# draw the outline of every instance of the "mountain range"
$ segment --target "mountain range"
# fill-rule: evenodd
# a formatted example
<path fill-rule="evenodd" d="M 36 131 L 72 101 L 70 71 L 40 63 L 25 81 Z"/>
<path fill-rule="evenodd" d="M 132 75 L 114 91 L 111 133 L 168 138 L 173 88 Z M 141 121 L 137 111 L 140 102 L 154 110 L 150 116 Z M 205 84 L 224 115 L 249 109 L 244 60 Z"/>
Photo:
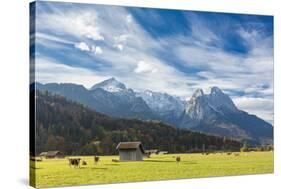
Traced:
<path fill-rule="evenodd" d="M 184 129 L 180 129 L 158 121 L 147 121 L 135 119 L 113 118 L 100 113 L 84 106 L 79 103 L 71 101 L 63 96 L 53 94 L 46 92 L 37 91 L 36 94 L 31 94 L 31 97 L 36 99 L 36 133 L 35 130 L 36 139 L 32 145 L 37 144 L 32 153 L 39 154 L 44 151 L 60 150 L 68 155 L 112 155 L 117 153 L 116 147 L 120 141 L 141 141 L 145 149 L 157 149 L 161 151 L 167 151 L 171 153 L 199 152 L 203 150 L 210 151 L 238 151 L 243 144 L 235 140 L 227 139 L 221 137 L 208 135 Z"/>
<path fill-rule="evenodd" d="M 272 125 L 258 117 L 250 114 L 237 108 L 229 96 L 217 87 L 212 87 L 209 94 L 205 94 L 202 89 L 197 89 L 189 100 L 183 100 L 178 97 L 165 93 L 155 92 L 150 90 L 138 91 L 128 88 L 125 85 L 114 78 L 110 78 L 93 86 L 88 90 L 84 86 L 70 83 L 50 83 L 46 84 L 36 83 L 36 90 L 47 91 L 64 96 L 71 100 L 76 101 L 94 110 L 112 117 L 121 118 L 133 118 L 143 120 L 158 120 L 180 128 L 198 131 L 204 133 L 232 138 L 257 144 L 272 143 L 273 135 L 273 129 Z"/>

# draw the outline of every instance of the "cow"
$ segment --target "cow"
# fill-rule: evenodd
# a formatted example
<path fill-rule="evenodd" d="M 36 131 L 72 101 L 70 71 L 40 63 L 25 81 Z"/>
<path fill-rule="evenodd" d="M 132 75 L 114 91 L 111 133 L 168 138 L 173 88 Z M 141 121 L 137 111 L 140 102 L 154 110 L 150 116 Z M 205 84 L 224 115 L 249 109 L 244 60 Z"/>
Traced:
<path fill-rule="evenodd" d="M 179 163 L 181 160 L 180 156 L 177 156 L 176 159 L 177 162 Z"/>
<path fill-rule="evenodd" d="M 99 156 L 94 156 L 94 164 L 96 165 L 97 164 L 99 160 Z"/>
<path fill-rule="evenodd" d="M 74 158 L 76 159 L 68 159 L 69 161 L 69 166 L 71 167 L 72 166 L 76 167 L 80 167 L 80 160 L 82 159 L 78 158 Z"/>

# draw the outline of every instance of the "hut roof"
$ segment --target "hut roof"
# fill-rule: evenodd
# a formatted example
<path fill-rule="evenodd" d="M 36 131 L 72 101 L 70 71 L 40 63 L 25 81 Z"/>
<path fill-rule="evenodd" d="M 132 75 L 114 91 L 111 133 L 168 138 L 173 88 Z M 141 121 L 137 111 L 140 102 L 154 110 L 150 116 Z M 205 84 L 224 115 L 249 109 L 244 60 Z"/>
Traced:
<path fill-rule="evenodd" d="M 48 156 L 54 156 L 62 153 L 59 151 L 48 151 L 48 153 L 47 151 L 45 155 Z"/>
<path fill-rule="evenodd" d="M 116 149 L 119 150 L 133 150 L 139 148 L 141 148 L 139 149 L 143 152 L 141 153 L 145 153 L 145 152 L 141 143 L 142 142 L 121 142 L 117 145 Z"/>
<path fill-rule="evenodd" d="M 157 153 L 159 151 L 156 149 L 153 149 L 149 150 L 145 150 L 146 153 Z"/>
<path fill-rule="evenodd" d="M 58 154 L 62 154 L 61 153 L 60 151 L 50 151 L 46 153 L 48 154 L 46 155 L 50 156 L 54 156 Z"/>
<path fill-rule="evenodd" d="M 47 152 L 42 152 L 42 154 L 41 152 L 39 156 L 46 156 L 47 154 Z"/>

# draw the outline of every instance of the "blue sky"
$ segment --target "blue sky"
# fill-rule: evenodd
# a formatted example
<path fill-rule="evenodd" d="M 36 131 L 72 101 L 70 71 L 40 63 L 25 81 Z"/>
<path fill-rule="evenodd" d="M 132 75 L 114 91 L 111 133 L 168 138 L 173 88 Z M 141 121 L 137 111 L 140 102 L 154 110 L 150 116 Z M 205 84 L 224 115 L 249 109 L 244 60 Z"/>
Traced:
<path fill-rule="evenodd" d="M 65 3 L 45 2 L 38 1 L 36 8 L 36 56 L 36 80 L 43 83 L 55 82 L 62 83 L 74 83 L 81 84 L 88 88 L 97 83 L 110 77 L 115 77 L 129 87 L 137 90 L 148 89 L 180 96 L 188 99 L 197 88 L 201 88 L 205 90 L 212 86 L 217 86 L 231 96 L 237 106 L 244 110 L 257 115 L 272 123 L 273 119 L 273 17 L 269 16 L 247 15 L 156 9 Z"/>

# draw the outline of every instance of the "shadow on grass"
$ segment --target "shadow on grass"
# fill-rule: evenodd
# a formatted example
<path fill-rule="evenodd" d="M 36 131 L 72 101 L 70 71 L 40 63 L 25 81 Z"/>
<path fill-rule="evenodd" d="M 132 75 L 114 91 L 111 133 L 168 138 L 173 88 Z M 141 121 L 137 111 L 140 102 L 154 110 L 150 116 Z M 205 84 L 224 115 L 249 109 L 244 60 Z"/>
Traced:
<path fill-rule="evenodd" d="M 78 167 L 74 169 L 96 169 L 105 170 L 109 168 L 101 167 Z"/>
<path fill-rule="evenodd" d="M 36 167 L 30 166 L 31 169 L 44 169 L 42 168 Z"/>

